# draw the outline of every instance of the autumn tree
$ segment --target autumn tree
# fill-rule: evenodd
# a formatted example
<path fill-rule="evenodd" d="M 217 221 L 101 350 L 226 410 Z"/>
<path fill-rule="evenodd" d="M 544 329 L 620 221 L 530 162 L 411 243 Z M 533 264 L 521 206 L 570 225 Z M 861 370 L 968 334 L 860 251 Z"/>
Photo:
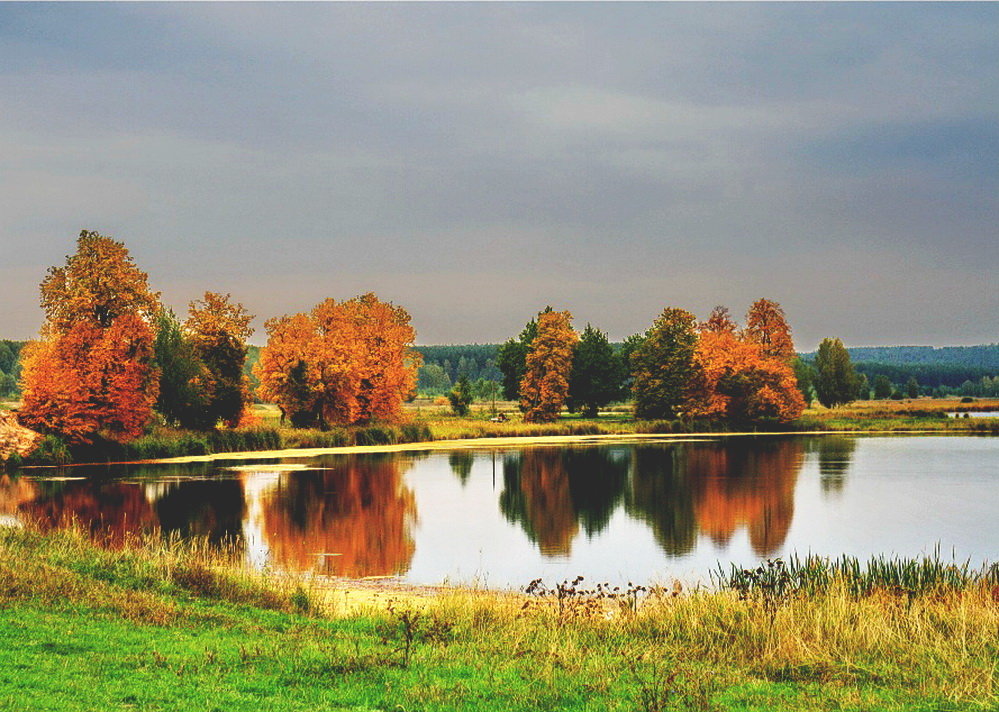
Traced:
<path fill-rule="evenodd" d="M 503 397 L 508 400 L 520 400 L 520 386 L 526 370 L 526 359 L 532 343 L 537 333 L 537 319 L 532 319 L 524 328 L 516 339 L 511 338 L 500 347 L 497 359 L 497 366 L 503 374 Z M 551 311 L 551 307 L 547 307 L 547 311 Z"/>
<path fill-rule="evenodd" d="M 94 232 L 81 231 L 75 254 L 68 256 L 65 266 L 50 268 L 40 287 L 42 305 L 46 318 L 39 340 L 25 349 L 22 374 L 23 403 L 20 418 L 28 427 L 64 436 L 72 443 L 88 443 L 99 437 L 122 442 L 138 437 L 149 418 L 158 393 L 158 380 L 154 362 L 152 321 L 158 308 L 158 295 L 148 289 L 147 275 L 137 268 L 124 244 Z"/>
<path fill-rule="evenodd" d="M 208 372 L 206 420 L 210 427 L 221 421 L 231 427 L 237 424 L 250 399 L 244 368 L 247 352 L 246 340 L 252 332 L 249 325 L 253 318 L 240 303 L 231 301 L 231 296 L 206 291 L 203 299 L 192 301 L 189 307 L 189 316 L 184 325 L 198 356 Z"/>
<path fill-rule="evenodd" d="M 751 423 L 766 419 L 789 421 L 799 416 L 805 405 L 792 364 L 794 352 L 789 331 L 778 304 L 761 299 L 753 307 L 746 319 L 753 324 L 740 332 L 724 307 L 716 307 L 708 321 L 701 325 L 695 353 L 695 367 L 688 389 L 687 415 L 695 417 L 726 420 L 738 423 Z"/>
<path fill-rule="evenodd" d="M 520 385 L 521 408 L 524 412 L 524 419 L 528 422 L 550 422 L 557 419 L 569 394 L 569 379 L 572 368 L 573 350 L 578 338 L 571 326 L 571 314 L 567 311 L 557 312 L 549 310 L 539 314 L 537 320 L 537 331 L 526 357 L 526 369 Z"/>
<path fill-rule="evenodd" d="M 796 355 L 792 341 L 790 328 L 786 321 L 784 311 L 777 302 L 761 298 L 753 303 L 747 314 L 744 341 L 758 344 L 764 357 L 791 363 Z"/>
<path fill-rule="evenodd" d="M 695 328 L 696 320 L 693 314 L 678 308 L 666 308 L 646 333 L 630 357 L 633 379 L 632 387 L 635 398 L 635 413 L 638 418 L 676 418 L 685 402 L 688 385 L 694 370 L 694 355 L 697 339 Z"/>
<path fill-rule="evenodd" d="M 410 324 L 410 316 L 403 308 L 378 300 L 374 294 L 366 294 L 344 302 L 328 299 L 318 305 L 309 313 L 271 319 L 265 324 L 269 339 L 255 371 L 261 382 L 260 394 L 264 399 L 276 403 L 295 425 L 328 425 L 398 420 L 402 413 L 402 401 L 413 391 L 421 356 L 411 348 L 416 334 Z"/>
<path fill-rule="evenodd" d="M 815 388 L 819 402 L 826 407 L 830 408 L 853 401 L 857 390 L 857 377 L 848 352 L 840 340 L 827 338 L 821 342 L 815 360 L 816 375 Z"/>
<path fill-rule="evenodd" d="M 588 324 L 574 350 L 572 370 L 569 385 L 569 395 L 574 405 L 579 408 L 584 416 L 595 417 L 598 413 L 599 408 L 623 396 L 623 368 L 620 357 L 613 350 L 606 335 Z"/>

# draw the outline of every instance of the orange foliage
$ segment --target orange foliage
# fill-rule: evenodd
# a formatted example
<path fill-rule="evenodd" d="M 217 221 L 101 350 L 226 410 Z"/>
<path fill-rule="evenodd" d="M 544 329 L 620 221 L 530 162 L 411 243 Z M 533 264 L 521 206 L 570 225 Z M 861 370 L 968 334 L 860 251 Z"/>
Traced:
<path fill-rule="evenodd" d="M 61 333 L 80 322 L 87 322 L 106 328 L 120 315 L 139 314 L 147 320 L 152 318 L 158 306 L 158 294 L 149 290 L 146 274 L 137 268 L 124 244 L 97 233 L 83 230 L 77 241 L 77 253 L 68 256 L 65 267 L 50 267 L 41 285 L 41 305 L 45 312 L 48 324 Z"/>
<path fill-rule="evenodd" d="M 22 383 L 24 398 L 20 416 L 23 423 L 41 431 L 63 435 L 72 443 L 91 443 L 96 435 L 123 442 L 140 435 L 156 401 L 159 386 L 153 358 L 153 334 L 150 322 L 159 297 L 148 289 L 146 275 L 135 266 L 123 244 L 93 232 L 82 231 L 75 254 L 68 257 L 65 267 L 51 267 L 41 285 L 41 303 L 48 319 L 42 329 L 42 340 L 27 347 L 23 359 Z"/>
<path fill-rule="evenodd" d="M 72 443 L 90 443 L 96 434 L 122 443 L 139 436 L 150 417 L 158 394 L 158 383 L 153 367 L 153 334 L 149 325 L 136 314 L 118 316 L 108 329 L 86 323 L 77 323 L 64 333 L 49 333 L 45 340 L 29 344 L 23 356 L 23 401 L 20 418 L 23 424 L 40 431 L 60 434 Z"/>
<path fill-rule="evenodd" d="M 776 302 L 761 298 L 753 304 L 747 314 L 747 320 L 744 336 L 745 340 L 759 345 L 764 357 L 791 363 L 795 358 L 796 354 L 791 336 L 791 331 L 782 308 Z"/>
<path fill-rule="evenodd" d="M 316 422 L 323 427 L 333 423 L 348 424 L 374 420 L 393 421 L 401 418 L 403 400 L 414 389 L 420 357 L 411 347 L 415 337 L 409 315 L 403 308 L 378 300 L 374 294 L 367 294 L 344 302 L 328 299 L 315 307 L 312 312 L 269 320 L 266 325 L 269 337 L 256 370 L 261 382 L 261 397 L 279 405 L 286 414 L 304 424 Z"/>
<path fill-rule="evenodd" d="M 528 422 L 549 422 L 557 419 L 568 395 L 570 374 L 572 369 L 573 349 L 579 337 L 571 327 L 571 314 L 567 311 L 559 312 L 547 311 L 539 314 L 537 321 L 537 334 L 532 342 L 526 358 L 526 370 L 520 386 L 521 408 L 525 411 L 524 420 Z"/>
<path fill-rule="evenodd" d="M 708 322 L 702 325 L 695 352 L 695 373 L 689 386 L 687 414 L 692 417 L 722 418 L 738 422 L 750 422 L 768 418 L 786 422 L 799 416 L 806 407 L 787 355 L 788 344 L 793 355 L 793 346 L 779 306 L 761 299 L 753 307 L 764 306 L 757 313 L 766 315 L 767 322 L 756 319 L 740 336 L 723 308 L 716 308 Z"/>

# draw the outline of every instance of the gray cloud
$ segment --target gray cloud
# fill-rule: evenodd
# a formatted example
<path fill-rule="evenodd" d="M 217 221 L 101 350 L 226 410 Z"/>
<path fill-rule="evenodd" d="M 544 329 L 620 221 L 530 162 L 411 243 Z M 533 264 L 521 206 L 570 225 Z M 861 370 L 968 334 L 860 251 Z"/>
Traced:
<path fill-rule="evenodd" d="M 263 318 L 371 289 L 408 307 L 424 343 L 500 340 L 549 302 L 621 337 L 645 327 L 667 303 L 704 313 L 719 302 L 738 312 L 765 295 L 784 303 L 804 349 L 829 334 L 853 343 L 969 343 L 996 340 L 999 107 L 999 8 L 990 4 L 678 4 L 583 5 L 273 4 L 0 5 L 0 245 L 3 249 L 0 336 L 28 337 L 41 322 L 34 302 L 45 267 L 61 261 L 81 227 L 97 229 L 123 239 L 169 303 L 180 308 L 206 288 L 233 292 Z"/>

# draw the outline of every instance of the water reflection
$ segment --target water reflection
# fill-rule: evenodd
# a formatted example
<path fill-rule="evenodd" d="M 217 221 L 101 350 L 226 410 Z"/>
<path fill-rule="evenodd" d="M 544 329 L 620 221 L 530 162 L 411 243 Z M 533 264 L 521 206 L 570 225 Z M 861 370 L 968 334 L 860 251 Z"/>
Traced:
<path fill-rule="evenodd" d="M 535 448 L 506 454 L 503 460 L 503 490 L 500 495 L 500 508 L 507 520 L 520 525 L 531 541 L 537 544 L 543 555 L 550 556 L 565 556 L 570 553 L 572 541 L 581 527 L 590 538 L 603 530 L 623 497 L 629 463 L 625 453 L 606 448 Z"/>
<path fill-rule="evenodd" d="M 96 474 L 100 477 L 74 480 L 0 477 L 0 523 L 31 518 L 47 529 L 75 521 L 113 544 L 130 534 L 152 531 L 237 543 L 253 564 L 351 577 L 405 575 L 414 569 L 418 548 L 442 570 L 471 564 L 488 573 L 495 569 L 483 551 L 497 542 L 499 556 L 535 556 L 548 565 L 590 555 L 604 541 L 610 562 L 640 543 L 657 562 L 735 547 L 765 558 L 784 550 L 795 514 L 795 490 L 807 451 L 812 475 L 822 484 L 812 491 L 841 493 L 858 441 L 852 437 L 831 436 L 818 438 L 730 438 L 703 442 L 509 449 L 497 452 L 466 449 L 434 454 L 340 455 L 256 465 L 233 463 L 117 467 L 66 471 L 68 475 Z M 459 556 L 464 540 L 476 540 Z M 538 572 L 524 571 L 525 581 Z"/>
<path fill-rule="evenodd" d="M 857 444 L 856 438 L 831 435 L 817 439 L 816 446 L 821 487 L 826 494 L 837 494 L 841 493 L 845 485 L 847 475 Z"/>
<path fill-rule="evenodd" d="M 353 577 L 395 575 L 407 572 L 415 549 L 411 529 L 417 517 L 413 491 L 403 483 L 403 475 L 410 461 L 400 455 L 343 458 L 340 464 L 328 468 L 289 473 L 278 478 L 271 492 L 260 492 L 262 521 L 250 523 L 259 530 L 272 562 L 281 568 Z"/>

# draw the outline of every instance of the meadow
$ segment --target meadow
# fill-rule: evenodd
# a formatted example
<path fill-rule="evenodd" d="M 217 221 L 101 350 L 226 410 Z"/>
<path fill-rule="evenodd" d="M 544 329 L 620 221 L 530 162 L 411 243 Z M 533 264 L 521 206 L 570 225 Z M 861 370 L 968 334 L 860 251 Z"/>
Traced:
<path fill-rule="evenodd" d="M 386 588 L 373 595 L 350 582 L 288 577 L 243 567 L 235 550 L 150 537 L 103 548 L 77 529 L 46 533 L 30 527 L 0 529 L 0 708 L 26 710 L 467 710 L 925 710 L 989 710 L 999 702 L 995 662 L 999 649 L 999 581 L 996 567 L 974 570 L 935 559 L 772 563 L 752 571 L 719 572 L 712 587 L 686 591 L 680 584 L 612 590 L 582 582 L 534 582 L 527 593 L 453 589 L 440 592 Z"/>

